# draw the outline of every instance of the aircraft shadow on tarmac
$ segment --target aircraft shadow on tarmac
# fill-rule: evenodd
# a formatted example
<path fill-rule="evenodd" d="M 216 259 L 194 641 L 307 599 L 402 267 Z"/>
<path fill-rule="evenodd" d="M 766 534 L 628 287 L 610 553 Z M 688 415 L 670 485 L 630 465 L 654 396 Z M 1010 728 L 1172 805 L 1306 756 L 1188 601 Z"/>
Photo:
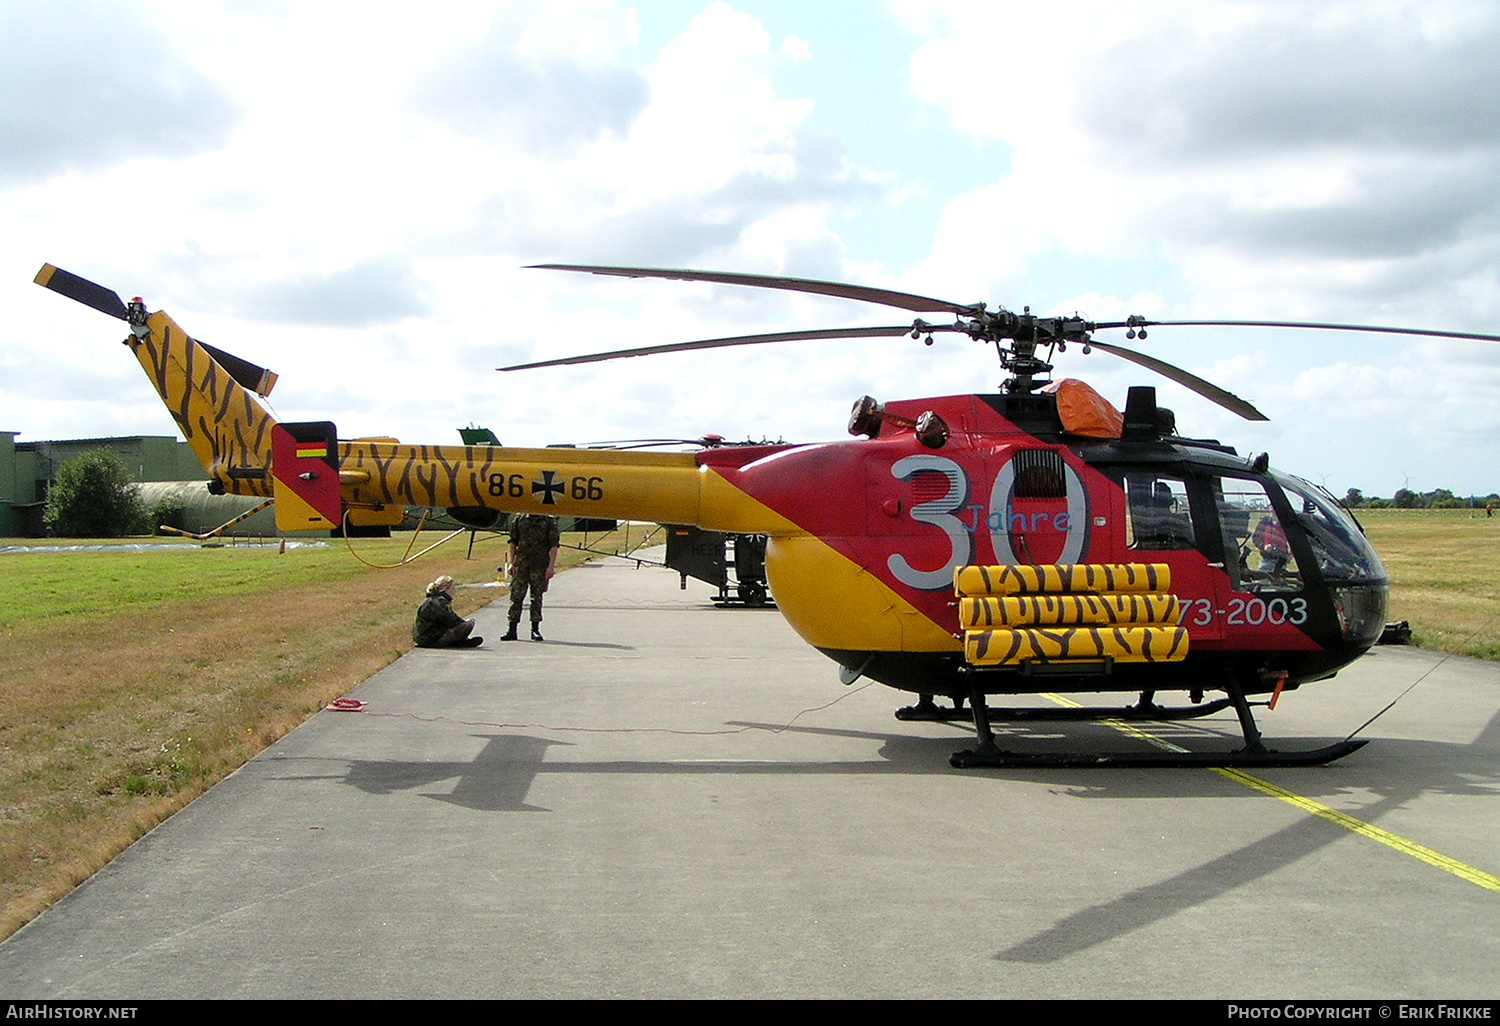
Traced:
<path fill-rule="evenodd" d="M 1261 839 L 1160 882 L 1146 885 L 1111 901 L 1072 913 L 1049 929 L 993 955 L 996 961 L 1041 964 L 1054 962 L 1161 921 L 1314 854 L 1350 834 L 1344 827 L 1309 815 Z M 1300 793 L 1311 796 L 1320 790 L 1347 797 L 1353 784 L 1362 792 L 1380 795 L 1376 800 L 1352 809 L 1340 801 L 1341 810 L 1375 825 L 1384 814 L 1408 805 L 1426 793 L 1500 798 L 1500 774 L 1495 757 L 1500 746 L 1500 716 L 1497 712 L 1474 742 L 1466 744 L 1395 739 L 1381 739 L 1340 765 L 1334 781 L 1319 781 L 1323 774 L 1298 772 L 1290 783 Z M 1153 773 L 1154 783 L 1203 782 L 1224 786 L 1216 774 Z M 1098 787 L 1081 797 L 1122 797 L 1117 788 Z M 1172 796 L 1155 785 L 1138 796 L 1159 798 Z M 1438 869 L 1423 866 L 1421 871 L 1442 875 Z"/>
<path fill-rule="evenodd" d="M 1322 850 L 1334 842 L 1351 836 L 1345 828 L 1315 816 L 1308 816 L 1265 837 L 1164 880 L 1135 889 L 1111 901 L 1079 910 L 1061 920 L 1055 926 L 991 956 L 997 961 L 1036 964 L 1056 962 L 1174 916 L 1197 905 L 1204 904 Z M 1359 817 L 1369 822 L 1402 805 L 1410 796 L 1391 796 L 1357 810 Z"/>
<path fill-rule="evenodd" d="M 380 795 L 432 786 L 457 777 L 459 782 L 450 793 L 423 793 L 426 797 L 483 812 L 551 811 L 527 802 L 530 789 L 538 774 L 646 774 L 650 775 L 761 774 L 811 775 L 889 773 L 952 774 L 945 757 L 954 746 L 954 740 L 871 734 L 851 730 L 841 734 L 860 738 L 873 737 L 888 743 L 880 750 L 884 761 L 861 760 L 852 762 L 724 761 L 649 761 L 545 762 L 548 747 L 570 743 L 518 734 L 474 735 L 488 742 L 472 761 L 347 760 L 348 771 L 338 779 L 325 774 L 283 776 L 285 780 L 336 779 L 369 794 Z M 295 757 L 277 762 L 299 762 Z"/>
<path fill-rule="evenodd" d="M 1161 921 L 1266 876 L 1350 836 L 1348 829 L 1309 815 L 1265 837 L 1159 882 L 1143 886 L 1110 902 L 1080 910 L 1045 931 L 994 954 L 995 961 L 1037 964 L 1053 963 Z M 1500 747 L 1500 717 L 1498 713 L 1474 742 L 1466 745 L 1418 740 L 1381 739 L 1340 765 L 1335 775 L 1304 771 L 1282 781 L 1307 796 L 1319 795 L 1356 817 L 1374 825 L 1386 813 L 1406 806 L 1424 794 L 1500 797 L 1500 774 L 1495 753 Z M 1180 770 L 1082 770 L 964 771 L 1055 785 L 1056 792 L 1070 797 L 1163 799 L 1220 796 L 1235 786 L 1216 774 Z M 1239 739 L 1198 724 L 1171 724 L 1171 739 L 1188 746 L 1217 738 L 1231 743 Z M 1013 743 L 1044 743 L 1052 736 L 1007 725 Z M 1380 797 L 1351 809 L 1346 798 L 1353 789 Z M 859 733 L 793 725 L 791 731 L 834 734 Z M 1079 740 L 1075 725 L 1067 736 L 1075 747 Z M 1246 800 L 1267 800 L 1246 789 Z M 1316 748 L 1322 741 L 1296 741 Z M 1169 731 L 1158 729 L 1152 732 L 1166 738 Z"/>
<path fill-rule="evenodd" d="M 549 811 L 526 801 L 538 774 L 744 775 L 748 774 L 829 775 L 860 774 L 951 775 L 946 756 L 969 735 L 959 728 L 949 738 L 835 728 L 729 721 L 725 726 L 880 742 L 878 758 L 847 761 L 637 760 L 546 762 L 548 748 L 570 742 L 518 734 L 475 735 L 487 742 L 470 762 L 440 762 L 389 760 L 351 760 L 341 781 L 371 795 L 428 787 L 458 777 L 458 783 L 449 793 L 428 793 L 424 796 L 479 811 Z M 1494 755 L 1500 744 L 1500 713 L 1470 745 L 1385 738 L 1338 766 L 1337 774 L 1299 773 L 1292 783 L 1300 793 L 1344 805 L 1353 788 L 1380 799 L 1350 812 L 1366 819 L 1387 807 L 1429 793 L 1500 798 L 1500 773 Z M 965 777 L 1025 780 L 1051 785 L 1058 794 L 1082 798 L 1176 798 L 1221 796 L 1226 784 L 1218 775 L 1180 770 L 1084 769 L 967 770 Z M 1231 744 L 1237 739 L 1193 724 L 1191 739 L 1179 725 L 1171 737 L 1203 747 Z M 1034 732 L 1011 726 L 1006 731 L 1014 743 L 1036 745 L 1065 735 Z M 1120 747 L 1120 738 L 1098 727 L 1100 745 Z M 1066 743 L 1077 748 L 1082 738 L 1076 724 L 1066 736 Z M 1300 738 L 1297 744 L 1317 744 Z"/>
<path fill-rule="evenodd" d="M 1499 712 L 1472 744 L 1380 737 L 1358 753 L 1335 764 L 1342 772 L 1329 775 L 1306 770 L 1287 781 L 1307 797 L 1336 800 L 1354 788 L 1378 795 L 1433 794 L 1500 797 L 1500 716 Z M 1059 792 L 1082 798 L 1141 798 L 1210 797 L 1222 793 L 1221 778 L 1178 768 L 1146 769 L 1113 769 L 1085 767 L 1065 769 L 969 769 L 961 773 L 1054 784 Z M 1120 751 L 1128 742 L 1101 724 L 1070 724 L 1064 733 L 998 722 L 994 727 L 997 744 L 1018 750 L 1043 751 L 1053 747 L 1074 751 Z M 886 742 L 879 753 L 896 768 L 949 773 L 945 759 L 940 767 L 911 765 L 913 751 L 925 759 L 932 750 L 948 751 L 965 743 L 966 734 L 949 739 L 921 738 L 823 727 L 731 721 L 727 725 L 754 727 L 770 731 L 871 739 Z M 1211 722 L 1153 724 L 1151 734 L 1193 750 L 1235 750 L 1244 744 L 1234 721 L 1226 719 L 1216 731 Z M 1268 737 L 1268 745 L 1289 750 L 1320 747 L 1338 739 L 1317 737 Z"/>
<path fill-rule="evenodd" d="M 965 735 L 938 738 L 843 729 L 739 722 L 731 725 L 880 741 L 879 760 L 829 762 L 649 761 L 545 762 L 549 748 L 569 742 L 515 734 L 474 735 L 487 743 L 470 762 L 350 761 L 342 782 L 373 795 L 418 789 L 457 777 L 459 783 L 448 793 L 424 793 L 425 797 L 482 812 L 549 811 L 526 800 L 539 773 L 589 774 L 730 775 L 954 774 L 944 757 Z M 1310 856 L 1351 835 L 1346 829 L 1316 816 L 1306 816 L 1269 835 L 1161 881 L 1142 886 L 1111 901 L 1077 911 L 1050 928 L 991 956 L 997 961 L 1036 964 L 1056 962 L 1208 902 Z M 1500 745 L 1499 713 L 1471 745 L 1384 738 L 1328 773 L 1301 771 L 1284 781 L 1309 797 L 1319 794 L 1369 824 L 1429 793 L 1500 798 L 1500 775 L 1495 754 Z M 963 770 L 970 779 L 1028 780 L 1052 785 L 1059 796 L 1117 798 L 1221 797 L 1239 787 L 1216 774 L 1184 770 Z M 1354 790 L 1379 797 L 1352 807 L 1347 799 Z M 1234 740 L 1194 724 L 1200 742 L 1213 737 Z M 1049 736 L 1016 729 L 1007 732 L 1036 741 Z M 1268 800 L 1247 789 L 1245 800 Z M 1079 741 L 1070 727 L 1070 742 Z"/>

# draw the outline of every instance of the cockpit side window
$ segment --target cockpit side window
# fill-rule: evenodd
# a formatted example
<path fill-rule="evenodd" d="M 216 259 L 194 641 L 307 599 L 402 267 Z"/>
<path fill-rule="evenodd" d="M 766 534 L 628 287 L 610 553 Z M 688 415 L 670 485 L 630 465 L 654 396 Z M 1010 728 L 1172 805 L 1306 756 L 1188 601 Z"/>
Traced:
<path fill-rule="evenodd" d="M 1162 551 L 1192 549 L 1197 547 L 1187 486 L 1183 478 L 1144 470 L 1131 470 L 1124 474 L 1123 483 L 1126 496 L 1126 534 L 1128 548 L 1139 551 Z"/>
<path fill-rule="evenodd" d="M 1214 480 L 1213 487 L 1224 544 L 1225 562 L 1234 590 L 1260 593 L 1301 590 L 1302 577 L 1286 533 L 1263 484 L 1255 480 L 1224 477 Z"/>

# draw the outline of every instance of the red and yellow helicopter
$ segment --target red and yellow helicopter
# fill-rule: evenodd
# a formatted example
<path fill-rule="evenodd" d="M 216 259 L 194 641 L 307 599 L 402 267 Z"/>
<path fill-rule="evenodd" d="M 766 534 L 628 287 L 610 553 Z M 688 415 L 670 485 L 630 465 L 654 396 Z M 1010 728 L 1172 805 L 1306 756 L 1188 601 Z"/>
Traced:
<path fill-rule="evenodd" d="M 844 283 L 722 272 L 560 265 L 548 269 L 759 287 L 847 298 L 954 320 L 739 336 L 600 353 L 500 369 L 514 370 L 697 349 L 782 341 L 958 333 L 993 345 L 1010 377 L 999 394 L 855 403 L 847 440 L 823 443 L 722 446 L 687 452 L 403 444 L 392 438 L 339 439 L 330 422 L 276 423 L 256 397 L 269 393 L 275 374 L 190 338 L 166 313 L 46 264 L 36 282 L 129 324 L 126 340 L 210 477 L 210 490 L 273 498 L 282 529 L 397 524 L 408 505 L 442 508 L 475 522 L 498 511 L 641 520 L 768 537 L 765 574 L 784 617 L 807 642 L 837 661 L 848 684 L 863 676 L 922 697 L 901 719 L 973 717 L 979 743 L 953 756 L 953 765 L 1282 765 L 1327 763 L 1364 745 L 1359 739 L 1294 753 L 1266 749 L 1251 713 L 1251 699 L 1331 677 L 1373 645 L 1384 625 L 1389 580 L 1357 522 L 1326 492 L 1217 442 L 1182 437 L 1150 387 L 1132 388 L 1122 414 L 1078 380 L 1047 381 L 1052 353 L 1073 345 L 1103 350 L 1158 372 L 1250 420 L 1267 419 L 1248 402 L 1179 368 L 1128 348 L 1093 340 L 1094 331 L 1123 328 L 1130 339 L 1159 324 L 1221 324 L 1365 330 L 1499 341 L 1497 336 L 1293 322 L 1091 322 L 1078 317 L 1045 317 Z M 1246 746 L 1235 752 L 1025 753 L 998 749 L 990 719 L 1164 719 L 1203 715 L 1230 706 L 1238 715 Z M 1059 692 L 1139 694 L 1136 704 L 1111 709 L 990 710 L 985 696 Z M 1187 691 L 1191 705 L 1165 709 L 1154 701 L 1160 691 Z"/>

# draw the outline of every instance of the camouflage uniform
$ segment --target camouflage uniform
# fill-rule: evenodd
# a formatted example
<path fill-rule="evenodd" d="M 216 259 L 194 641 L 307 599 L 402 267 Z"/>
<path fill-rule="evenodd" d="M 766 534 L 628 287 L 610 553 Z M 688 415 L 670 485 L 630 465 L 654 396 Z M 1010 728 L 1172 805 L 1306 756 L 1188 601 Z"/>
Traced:
<path fill-rule="evenodd" d="M 522 609 L 528 590 L 531 594 L 530 618 L 534 633 L 542 620 L 543 593 L 547 590 L 547 573 L 551 558 L 551 551 L 560 545 L 560 533 L 557 519 L 543 514 L 528 514 L 514 519 L 510 533 L 510 542 L 515 548 L 509 616 L 510 628 L 514 630 L 520 619 Z"/>
<path fill-rule="evenodd" d="M 461 618 L 451 610 L 452 597 L 444 590 L 429 590 L 417 611 L 412 630 L 413 641 L 419 647 L 443 647 L 456 646 L 469 637 L 475 622 Z"/>

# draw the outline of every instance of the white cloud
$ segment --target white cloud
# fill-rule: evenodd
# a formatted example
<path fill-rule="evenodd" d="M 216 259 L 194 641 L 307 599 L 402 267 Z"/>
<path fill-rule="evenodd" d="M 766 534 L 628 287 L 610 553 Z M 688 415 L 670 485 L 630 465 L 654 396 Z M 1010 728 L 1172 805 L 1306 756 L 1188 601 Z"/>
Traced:
<path fill-rule="evenodd" d="M 686 389 L 672 366 L 623 366 L 547 378 L 501 377 L 491 368 L 533 355 L 748 330 L 788 308 L 782 297 L 670 286 L 654 293 L 517 267 L 547 259 L 719 264 L 834 275 L 841 271 L 841 240 L 827 226 L 830 210 L 882 196 L 888 180 L 850 164 L 835 140 L 804 128 L 813 100 L 782 94 L 771 81 L 779 70 L 811 59 L 808 44 L 794 35 L 775 40 L 751 16 L 711 3 L 675 39 L 637 68 L 625 61 L 637 34 L 635 11 L 611 2 L 567 6 L 464 5 L 431 17 L 404 5 L 302 5 L 163 5 L 156 22 L 175 53 L 189 54 L 242 115 L 234 130 L 194 156 L 158 150 L 120 154 L 111 165 L 9 190 L 0 211 L 0 294 L 23 312 L 0 331 L 0 354 L 34 361 L 33 337 L 92 361 L 116 332 L 94 315 L 24 284 L 45 259 L 171 311 L 194 335 L 281 372 L 275 403 L 286 418 L 332 418 L 349 433 L 438 439 L 459 422 L 486 420 L 508 440 L 536 443 L 627 434 L 776 433 L 775 408 L 753 393 L 726 400 Z M 94 434 L 96 408 L 66 400 L 84 381 L 54 359 L 56 401 L 6 405 L 30 436 Z M 137 431 L 170 431 L 166 416 L 148 414 Z M 696 386 L 705 375 L 689 364 L 685 380 Z M 443 94 L 462 97 L 440 112 Z M 806 417 L 791 424 L 808 437 Z"/>
<path fill-rule="evenodd" d="M 0 179 L 35 180 L 65 171 L 93 169 L 124 159 L 146 155 L 180 157 L 222 145 L 241 113 L 229 95 L 144 13 L 132 7 L 75 0 L 42 3 L 16 0 L 0 11 L 0 149 Z"/>
<path fill-rule="evenodd" d="M 659 10 L 606 1 L 565 4 L 214 4 L 165 1 L 136 7 L 75 7 L 66 39 L 17 6 L 0 52 L 18 59 L 0 73 L 46 102 L 0 112 L 0 133 L 34 140 L 0 157 L 0 367 L 28 368 L 0 382 L 6 428 L 37 436 L 170 430 L 165 413 L 153 413 L 108 321 L 26 284 L 45 259 L 170 309 L 194 334 L 282 373 L 276 401 L 286 417 L 334 419 L 348 433 L 439 440 L 474 419 L 515 443 L 667 435 L 838 437 L 849 402 L 863 391 L 885 398 L 992 390 L 1001 378 L 992 353 L 964 339 L 765 347 L 502 377 L 489 368 L 531 358 L 732 334 L 905 320 L 867 305 L 704 285 L 595 279 L 518 268 L 542 260 L 700 266 L 864 281 L 939 296 L 1111 318 L 1123 315 L 1373 321 L 1478 330 L 1500 326 L 1497 166 L 1497 16 L 1482 3 L 896 3 L 910 63 L 848 60 L 879 95 L 916 95 L 926 140 L 952 140 L 917 163 L 857 164 L 843 145 L 856 134 L 811 75 L 838 45 L 860 46 L 856 29 L 826 30 L 817 12 L 760 21 L 752 4 L 709 3 L 665 32 Z M 1245 395 L 1277 420 L 1249 427 L 1175 385 L 1159 385 L 1184 430 L 1268 450 L 1286 466 L 1380 492 L 1384 463 L 1424 464 L 1434 486 L 1493 488 L 1494 351 L 1362 339 L 1157 329 L 1141 348 Z M 878 222 L 898 199 L 941 189 L 960 181 L 924 232 L 871 232 L 861 248 L 840 232 L 850 213 Z M 158 56 L 154 71 L 119 93 L 140 116 L 120 119 L 60 85 L 117 83 L 143 48 Z M 1117 402 L 1145 373 L 1106 356 L 1068 352 L 1059 370 L 1087 376 Z M 861 145 L 882 140 L 861 107 Z M 910 138 L 892 117 L 888 147 Z"/>
<path fill-rule="evenodd" d="M 1010 159 L 990 183 L 949 201 L 931 253 L 910 274 L 926 286 L 1052 304 L 1056 295 L 1079 295 L 1084 314 L 1101 320 L 1127 309 L 1160 317 L 1338 321 L 1484 331 L 1497 329 L 1500 201 L 1492 186 L 1500 166 L 1500 14 L 1480 3 L 1163 3 L 898 3 L 895 9 L 912 32 L 927 37 L 910 60 L 911 87 L 963 132 L 1007 145 Z M 1291 464 L 1328 462 L 1320 451 L 1373 478 L 1387 453 L 1475 484 L 1493 479 L 1483 447 L 1496 433 L 1481 411 L 1496 408 L 1495 380 L 1463 369 L 1471 351 L 1463 344 L 1415 348 L 1384 338 L 1158 330 L 1140 347 L 1244 395 L 1287 424 L 1256 428 L 1228 423 L 1192 398 L 1186 409 L 1214 432 L 1264 448 Z M 1148 309 L 1111 297 L 1110 286 L 1152 295 Z M 1257 370 L 1235 366 L 1235 351 L 1261 359 Z"/>

